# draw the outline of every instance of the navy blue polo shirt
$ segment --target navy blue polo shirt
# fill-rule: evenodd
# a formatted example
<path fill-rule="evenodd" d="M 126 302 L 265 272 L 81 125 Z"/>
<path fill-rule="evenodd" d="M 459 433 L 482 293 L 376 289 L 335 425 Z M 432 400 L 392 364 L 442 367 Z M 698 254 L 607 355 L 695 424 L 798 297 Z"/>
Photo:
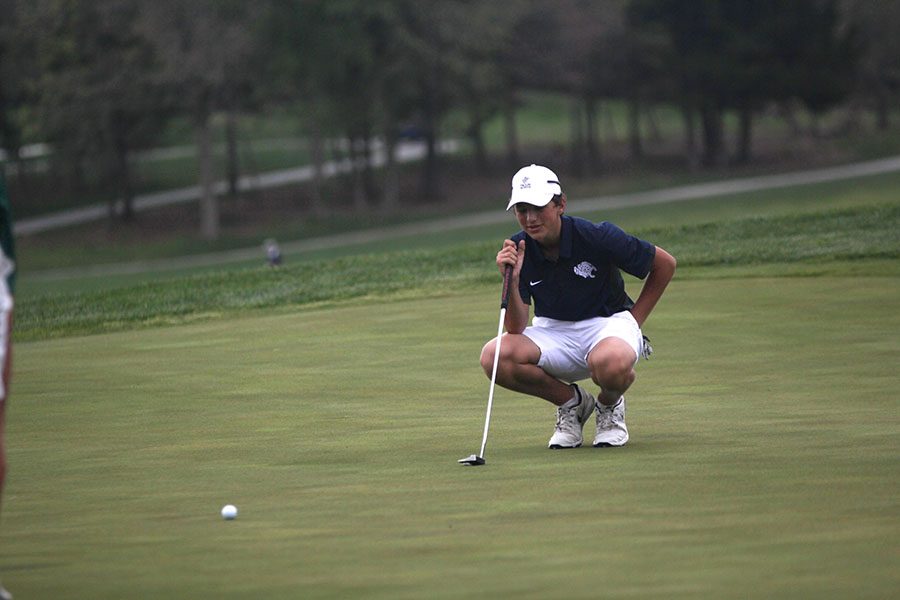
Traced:
<path fill-rule="evenodd" d="M 593 223 L 585 219 L 563 215 L 562 220 L 559 256 L 556 261 L 547 259 L 536 242 L 522 230 L 511 238 L 516 244 L 524 238 L 526 242 L 525 256 L 519 282 L 520 295 L 527 304 L 534 304 L 534 315 L 567 321 L 578 321 L 600 316 L 607 317 L 632 307 L 635 303 L 625 292 L 621 270 L 643 280 L 650 271 L 655 254 L 655 245 L 628 234 L 609 222 Z"/>

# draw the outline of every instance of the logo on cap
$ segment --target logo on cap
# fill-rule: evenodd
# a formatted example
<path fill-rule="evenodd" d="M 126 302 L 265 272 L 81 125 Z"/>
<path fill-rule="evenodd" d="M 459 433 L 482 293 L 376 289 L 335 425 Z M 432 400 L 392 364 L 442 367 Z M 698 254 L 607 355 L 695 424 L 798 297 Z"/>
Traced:
<path fill-rule="evenodd" d="M 520 189 L 527 189 L 531 188 L 531 184 L 528 177 L 527 176 L 522 178 L 522 180 L 520 184 Z"/>

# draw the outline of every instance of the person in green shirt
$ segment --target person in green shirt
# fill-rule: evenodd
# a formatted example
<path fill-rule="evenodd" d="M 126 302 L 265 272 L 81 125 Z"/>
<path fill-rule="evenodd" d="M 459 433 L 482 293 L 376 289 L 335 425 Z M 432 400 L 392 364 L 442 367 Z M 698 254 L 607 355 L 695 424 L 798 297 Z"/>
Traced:
<path fill-rule="evenodd" d="M 4 437 L 5 425 L 5 409 L 9 386 L 11 351 L 11 336 L 15 279 L 15 258 L 12 221 L 10 206 L 3 179 L 0 176 L 0 500 L 1 502 L 6 470 L 5 441 Z M 11 594 L 0 583 L 0 600 L 12 600 Z"/>

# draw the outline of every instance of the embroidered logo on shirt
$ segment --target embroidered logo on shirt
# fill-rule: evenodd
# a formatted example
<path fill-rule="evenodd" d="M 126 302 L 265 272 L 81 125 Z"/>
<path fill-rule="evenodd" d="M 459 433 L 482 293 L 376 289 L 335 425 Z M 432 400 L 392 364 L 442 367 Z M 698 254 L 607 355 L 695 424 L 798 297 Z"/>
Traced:
<path fill-rule="evenodd" d="M 541 283 L 542 281 L 543 280 L 538 280 L 536 281 L 530 281 L 530 286 L 535 286 Z"/>
<path fill-rule="evenodd" d="M 590 263 L 586 261 L 584 261 L 575 266 L 574 269 L 574 273 L 586 279 L 589 278 L 595 278 L 594 274 L 598 269 Z"/>

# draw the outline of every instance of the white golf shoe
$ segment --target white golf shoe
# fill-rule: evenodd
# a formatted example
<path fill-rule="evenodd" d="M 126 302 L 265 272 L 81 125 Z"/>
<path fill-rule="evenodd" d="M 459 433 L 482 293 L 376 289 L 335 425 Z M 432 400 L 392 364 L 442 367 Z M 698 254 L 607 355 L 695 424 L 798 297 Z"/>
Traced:
<path fill-rule="evenodd" d="M 615 406 L 609 406 L 596 402 L 596 433 L 593 443 L 593 447 L 615 447 L 622 446 L 628 441 L 629 436 L 625 420 L 625 413 L 626 407 L 624 395 Z"/>
<path fill-rule="evenodd" d="M 548 443 L 548 447 L 552 449 L 559 449 L 580 447 L 583 442 L 583 426 L 594 410 L 595 398 L 588 392 L 574 384 L 577 404 L 570 406 L 566 405 L 558 407 L 555 431 Z"/>
<path fill-rule="evenodd" d="M 13 596 L 0 584 L 0 600 L 12 600 Z"/>

